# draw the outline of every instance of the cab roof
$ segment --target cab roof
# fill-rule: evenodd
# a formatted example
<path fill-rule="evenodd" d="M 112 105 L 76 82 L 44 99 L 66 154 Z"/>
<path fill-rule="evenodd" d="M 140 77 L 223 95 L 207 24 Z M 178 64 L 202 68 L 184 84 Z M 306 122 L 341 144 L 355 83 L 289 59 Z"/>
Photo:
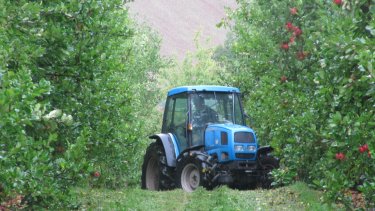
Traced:
<path fill-rule="evenodd" d="M 219 86 L 205 85 L 200 85 L 196 86 L 185 86 L 177 87 L 172 89 L 168 92 L 168 96 L 176 95 L 176 94 L 188 92 L 198 91 L 198 92 L 202 91 L 206 91 L 211 92 L 209 91 L 222 92 L 231 92 L 240 93 L 239 89 L 234 87 Z"/>

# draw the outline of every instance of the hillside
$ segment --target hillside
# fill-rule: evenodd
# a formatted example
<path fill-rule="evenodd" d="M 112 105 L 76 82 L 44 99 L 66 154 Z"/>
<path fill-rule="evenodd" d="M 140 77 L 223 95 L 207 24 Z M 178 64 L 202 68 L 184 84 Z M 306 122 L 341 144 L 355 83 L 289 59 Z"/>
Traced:
<path fill-rule="evenodd" d="M 217 28 L 216 24 L 220 22 L 225 16 L 225 7 L 234 8 L 236 5 L 235 0 L 183 0 L 179 1 L 169 0 L 156 0 L 152 1 L 142 0 L 137 0 L 127 5 L 129 6 L 131 15 L 137 19 L 141 23 L 145 22 L 157 31 L 161 35 L 162 39 L 161 54 L 167 56 L 171 56 L 175 55 L 181 60 L 187 52 L 195 50 L 194 38 L 199 31 L 201 35 L 201 41 L 205 41 L 208 37 L 211 41 L 204 46 L 210 47 L 219 45 L 224 43 L 228 30 L 221 28 Z"/>

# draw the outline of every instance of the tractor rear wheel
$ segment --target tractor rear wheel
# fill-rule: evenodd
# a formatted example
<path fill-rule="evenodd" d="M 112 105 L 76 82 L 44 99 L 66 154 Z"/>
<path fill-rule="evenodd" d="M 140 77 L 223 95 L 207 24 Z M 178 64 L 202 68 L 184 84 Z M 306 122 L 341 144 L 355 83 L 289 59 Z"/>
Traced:
<path fill-rule="evenodd" d="M 142 167 L 142 189 L 157 190 L 166 190 L 173 189 L 175 186 L 174 182 L 173 169 L 172 167 L 168 167 L 167 164 L 164 148 L 160 143 L 156 142 L 150 144 L 146 151 L 146 153 L 144 157 L 144 161 Z"/>
<path fill-rule="evenodd" d="M 273 157 L 271 157 L 267 156 L 260 159 L 262 174 L 260 180 L 260 186 L 263 188 L 269 189 L 271 187 L 272 179 L 270 175 L 268 174 L 274 169 L 279 168 L 279 164 L 278 160 Z"/>
<path fill-rule="evenodd" d="M 203 186 L 203 181 L 204 181 L 202 173 L 202 169 L 200 161 L 198 159 L 188 156 L 190 157 L 183 157 L 181 161 L 177 164 L 177 187 L 181 188 L 187 192 L 192 192 L 200 186 Z"/>

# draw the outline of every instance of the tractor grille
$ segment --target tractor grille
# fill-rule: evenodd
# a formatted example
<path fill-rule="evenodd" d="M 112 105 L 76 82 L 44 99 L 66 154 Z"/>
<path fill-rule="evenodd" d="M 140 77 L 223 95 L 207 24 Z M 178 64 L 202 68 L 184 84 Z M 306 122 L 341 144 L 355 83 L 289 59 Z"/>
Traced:
<path fill-rule="evenodd" d="M 253 153 L 235 153 L 235 157 L 239 159 L 251 159 L 255 157 L 255 154 Z"/>
<path fill-rule="evenodd" d="M 234 135 L 234 142 L 239 143 L 254 143 L 255 141 L 255 139 L 253 133 L 249 132 L 236 132 Z"/>

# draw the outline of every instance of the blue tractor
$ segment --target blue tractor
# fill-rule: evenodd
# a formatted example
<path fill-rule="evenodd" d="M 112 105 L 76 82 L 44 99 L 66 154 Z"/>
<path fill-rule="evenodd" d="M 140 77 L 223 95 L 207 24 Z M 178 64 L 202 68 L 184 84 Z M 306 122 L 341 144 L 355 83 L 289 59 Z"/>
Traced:
<path fill-rule="evenodd" d="M 147 148 L 142 167 L 142 188 L 152 190 L 166 190 L 178 187 L 190 192 L 201 186 L 210 189 L 218 185 L 225 184 L 237 188 L 246 188 L 256 185 L 266 188 L 270 187 L 272 181 L 268 174 L 271 170 L 279 167 L 279 160 L 269 154 L 274 150 L 269 146 L 259 146 L 255 132 L 245 124 L 245 117 L 240 99 L 240 93 L 239 88 L 219 86 L 184 86 L 171 89 L 168 93 L 165 107 L 161 134 L 150 135 L 150 138 L 156 140 Z"/>

